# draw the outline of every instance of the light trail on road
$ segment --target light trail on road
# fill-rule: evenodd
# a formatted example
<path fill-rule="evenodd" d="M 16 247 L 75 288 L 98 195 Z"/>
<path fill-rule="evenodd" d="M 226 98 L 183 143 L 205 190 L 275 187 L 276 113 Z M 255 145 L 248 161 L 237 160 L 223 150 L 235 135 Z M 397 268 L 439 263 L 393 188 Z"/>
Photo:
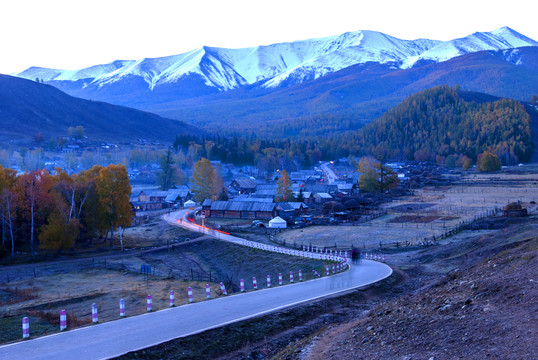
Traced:
<path fill-rule="evenodd" d="M 353 266 L 347 271 L 309 281 L 296 283 L 222 297 L 212 300 L 190 304 L 76 329 L 6 345 L 0 347 L 0 359 L 102 359 L 116 357 L 129 352 L 147 348 L 161 343 L 266 314 L 296 305 L 366 286 L 386 278 L 392 274 L 392 269 L 385 264 L 373 261 L 363 260 L 360 266 Z M 217 232 L 218 238 L 227 237 L 227 241 L 243 245 L 246 240 L 234 237 L 224 232 Z M 168 214 L 168 222 L 176 223 L 177 216 L 184 217 L 185 213 Z M 183 227 L 197 229 L 194 225 L 181 220 Z M 211 228 L 197 228 L 201 232 L 211 231 Z"/>

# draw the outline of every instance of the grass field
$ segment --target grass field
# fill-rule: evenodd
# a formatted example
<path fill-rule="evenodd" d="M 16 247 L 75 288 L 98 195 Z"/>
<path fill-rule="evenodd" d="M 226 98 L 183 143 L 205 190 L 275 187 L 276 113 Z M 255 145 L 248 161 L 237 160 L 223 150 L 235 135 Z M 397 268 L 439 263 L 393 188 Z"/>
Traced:
<path fill-rule="evenodd" d="M 384 204 L 381 209 L 388 211 L 386 215 L 356 226 L 313 226 L 300 229 L 295 229 L 280 233 L 275 237 L 280 241 L 302 245 L 309 245 L 345 248 L 357 247 L 367 249 L 383 246 L 393 246 L 397 242 L 401 244 L 416 244 L 426 238 L 439 237 L 448 230 L 453 229 L 463 222 L 467 222 L 486 215 L 497 209 L 501 209 L 510 202 L 519 201 L 532 213 L 537 213 L 538 189 L 536 175 L 509 175 L 505 178 L 497 174 L 495 178 L 521 181 L 516 185 L 504 186 L 500 185 L 488 186 L 491 176 L 477 179 L 466 179 L 471 185 L 461 185 L 446 187 L 433 187 L 416 190 L 415 195 Z"/>

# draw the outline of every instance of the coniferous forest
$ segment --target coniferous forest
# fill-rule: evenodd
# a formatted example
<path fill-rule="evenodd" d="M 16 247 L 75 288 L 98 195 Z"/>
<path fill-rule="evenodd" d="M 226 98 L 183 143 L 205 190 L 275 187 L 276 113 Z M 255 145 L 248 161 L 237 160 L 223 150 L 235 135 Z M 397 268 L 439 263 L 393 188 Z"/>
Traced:
<path fill-rule="evenodd" d="M 414 94 L 373 122 L 357 130 L 337 132 L 326 136 L 310 136 L 298 135 L 284 139 L 275 138 L 228 136 L 198 137 L 191 135 L 177 136 L 174 143 L 176 150 L 195 152 L 210 159 L 239 164 L 253 164 L 269 170 L 281 167 L 309 166 L 320 160 L 328 160 L 347 156 L 371 155 L 380 160 L 404 160 L 435 161 L 441 164 L 450 164 L 469 159 L 475 162 L 479 154 L 488 150 L 496 154 L 505 165 L 529 161 L 533 147 L 530 124 L 530 116 L 519 101 L 508 99 L 478 103 L 474 101 L 466 101 L 460 96 L 459 89 L 446 86 L 440 86 Z M 306 128 L 313 124 L 304 123 Z"/>

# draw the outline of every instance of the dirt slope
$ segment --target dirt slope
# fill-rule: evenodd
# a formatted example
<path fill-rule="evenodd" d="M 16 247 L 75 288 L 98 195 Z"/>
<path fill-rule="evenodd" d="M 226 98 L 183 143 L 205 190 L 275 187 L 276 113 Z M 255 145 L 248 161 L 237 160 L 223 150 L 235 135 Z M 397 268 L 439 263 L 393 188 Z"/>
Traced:
<path fill-rule="evenodd" d="M 468 244 L 476 249 L 459 257 L 465 263 L 459 268 L 451 271 L 439 281 L 419 290 L 383 304 L 370 311 L 368 316 L 328 329 L 298 359 L 343 359 L 352 354 L 354 359 L 510 359 L 534 359 L 538 348 L 538 248 L 538 240 L 535 227 L 527 227 L 523 230 L 511 228 L 478 239 Z"/>

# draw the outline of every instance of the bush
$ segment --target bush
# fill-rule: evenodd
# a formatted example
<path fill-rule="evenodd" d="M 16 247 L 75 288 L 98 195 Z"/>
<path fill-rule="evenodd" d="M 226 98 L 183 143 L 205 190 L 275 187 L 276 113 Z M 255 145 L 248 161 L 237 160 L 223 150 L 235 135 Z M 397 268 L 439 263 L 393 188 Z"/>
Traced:
<path fill-rule="evenodd" d="M 497 171 L 501 169 L 501 163 L 499 157 L 490 151 L 486 151 L 478 155 L 476 167 L 477 171 L 486 172 L 492 172 Z"/>

